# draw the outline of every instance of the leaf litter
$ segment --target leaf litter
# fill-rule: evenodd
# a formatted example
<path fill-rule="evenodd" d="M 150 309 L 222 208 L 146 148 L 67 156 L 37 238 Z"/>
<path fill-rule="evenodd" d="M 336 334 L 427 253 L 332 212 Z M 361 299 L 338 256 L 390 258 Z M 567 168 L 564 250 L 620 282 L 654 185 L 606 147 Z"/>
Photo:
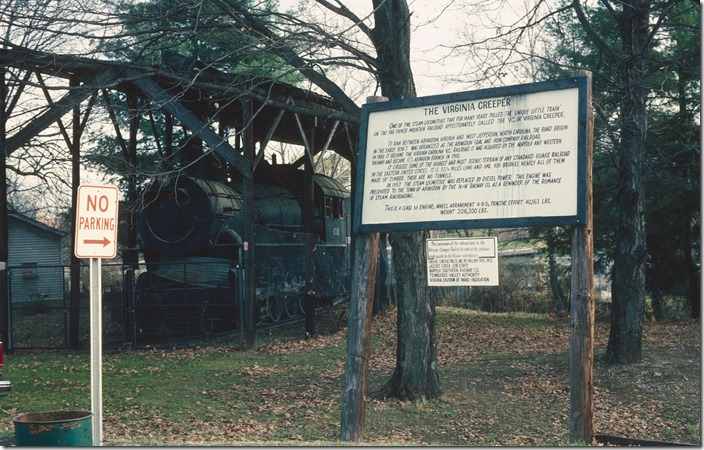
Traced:
<path fill-rule="evenodd" d="M 451 308 L 438 308 L 437 345 L 439 373 L 444 395 L 418 412 L 418 405 L 369 398 L 365 443 L 373 445 L 489 445 L 512 446 L 563 445 L 569 441 L 569 324 L 567 319 L 494 315 Z M 278 386 L 260 386 L 262 379 L 287 374 L 287 368 L 282 364 L 259 361 L 235 373 L 242 378 L 226 392 L 213 392 L 218 397 L 227 396 L 234 409 L 246 412 L 234 417 L 197 418 L 187 431 L 153 412 L 145 414 L 153 424 L 151 434 L 132 427 L 119 426 L 120 420 L 113 416 L 106 427 L 106 437 L 116 443 L 144 439 L 192 445 L 234 444 L 299 445 L 317 441 L 336 442 L 339 435 L 341 398 L 344 376 L 344 350 L 346 343 L 346 329 L 307 339 L 284 337 L 272 340 L 257 350 L 256 354 L 274 357 L 308 354 L 335 347 L 342 349 L 342 355 L 321 371 L 310 373 L 299 367 L 297 378 Z M 700 411 L 693 407 L 682 409 L 692 417 L 681 417 L 664 412 L 672 409 L 672 403 L 687 399 L 692 406 L 700 401 L 698 321 L 645 324 L 643 343 L 646 349 L 642 363 L 626 366 L 607 365 L 600 358 L 608 339 L 609 323 L 597 322 L 595 326 L 595 433 L 644 439 L 669 440 L 699 445 Z M 386 379 L 395 366 L 396 315 L 392 310 L 375 317 L 372 327 L 373 342 L 370 354 L 370 386 Z M 402 413 L 431 418 L 437 409 L 448 408 L 455 417 L 441 416 L 427 423 L 370 421 L 377 417 L 396 417 Z M 689 366 L 689 374 L 674 380 L 664 380 L 684 366 Z M 468 380 L 460 368 L 469 365 L 478 368 Z M 689 351 L 691 359 L 682 359 L 682 350 Z M 464 378 L 453 381 L 453 370 Z"/>
<path fill-rule="evenodd" d="M 368 397 L 365 443 L 371 445 L 415 446 L 419 445 L 526 446 L 567 444 L 569 429 L 569 320 L 538 316 L 491 314 L 438 306 L 437 335 L 438 370 L 443 394 L 438 400 L 414 404 Z M 301 330 L 285 330 L 254 351 L 242 353 L 228 346 L 207 346 L 174 350 L 151 350 L 144 353 L 155 359 L 197 362 L 209 356 L 240 358 L 240 366 L 202 373 L 219 383 L 203 382 L 187 394 L 196 399 L 186 410 L 169 411 L 167 405 L 156 407 L 140 404 L 139 398 L 147 388 L 141 385 L 123 395 L 126 400 L 114 406 L 105 398 L 104 434 L 107 445 L 308 445 L 338 443 L 345 360 L 346 329 L 304 339 L 295 337 Z M 608 323 L 595 323 L 595 433 L 645 439 L 664 440 L 701 445 L 699 424 L 701 420 L 700 325 L 696 320 L 644 324 L 643 362 L 626 366 L 607 365 L 601 357 L 608 339 Z M 396 312 L 386 311 L 373 319 L 369 391 L 386 381 L 395 367 Z M 142 368 L 157 382 L 168 374 L 159 363 Z M 320 367 L 310 368 L 296 358 L 309 355 L 314 359 L 328 358 Z M 105 367 L 129 378 L 135 369 L 113 367 L 112 358 Z M 17 413 L 15 409 L 3 411 L 11 417 Z"/>

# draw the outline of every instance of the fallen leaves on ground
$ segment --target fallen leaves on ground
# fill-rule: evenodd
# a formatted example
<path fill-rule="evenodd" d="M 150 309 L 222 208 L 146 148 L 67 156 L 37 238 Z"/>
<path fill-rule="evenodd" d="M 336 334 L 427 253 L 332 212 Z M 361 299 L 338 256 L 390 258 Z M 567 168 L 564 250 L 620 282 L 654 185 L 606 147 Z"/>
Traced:
<path fill-rule="evenodd" d="M 520 430 L 498 437 L 494 430 L 507 419 L 484 411 L 472 419 L 460 420 L 452 419 L 434 424 L 440 439 L 443 435 L 452 436 L 453 446 L 459 441 L 472 445 L 494 445 L 511 446 L 544 445 L 548 442 L 566 442 L 569 431 L 569 362 L 556 367 L 534 362 L 530 359 L 542 355 L 568 355 L 570 350 L 569 320 L 537 316 L 515 320 L 516 326 L 507 326 L 506 316 L 494 316 L 479 312 L 440 307 L 443 318 L 437 328 L 438 367 L 451 367 L 463 364 L 487 362 L 510 367 L 518 374 L 499 387 L 497 403 L 514 401 L 530 406 L 529 414 L 551 417 L 539 430 Z M 653 398 L 659 382 L 673 370 L 666 362 L 645 358 L 641 364 L 627 366 L 612 366 L 595 361 L 595 433 L 644 439 L 669 440 L 674 436 L 687 436 L 698 423 L 699 417 L 674 419 L 662 416 L 659 411 L 666 406 L 665 401 Z M 292 406 L 285 415 L 273 405 L 268 411 L 280 418 L 282 427 L 295 427 L 292 423 L 303 415 L 313 420 L 319 416 L 315 408 L 334 409 L 340 395 L 341 381 L 344 376 L 344 361 L 339 360 L 335 369 L 327 372 L 324 386 L 309 394 L 327 399 L 320 404 L 313 398 L 295 399 L 296 393 L 278 390 L 269 394 Z M 395 310 L 374 317 L 371 334 L 375 338 L 370 353 L 370 370 L 389 373 L 395 368 L 396 322 Z M 648 322 L 644 326 L 643 344 L 681 350 L 683 345 L 698 347 L 699 323 L 690 321 L 663 323 Z M 311 352 L 329 347 L 346 345 L 346 329 L 334 333 L 309 339 L 273 341 L 259 350 L 263 353 L 277 355 Z M 428 445 L 420 430 L 391 428 L 373 437 L 371 442 L 378 444 Z M 596 350 L 606 348 L 610 324 L 601 320 L 595 324 L 594 343 Z M 403 403 L 370 398 L 367 405 L 370 411 L 382 412 L 402 408 Z M 611 383 L 622 381 L 628 385 L 629 398 L 623 398 L 601 385 L 601 378 Z M 264 427 L 257 432 L 247 431 L 250 439 L 268 439 L 272 434 Z M 682 395 L 697 395 L 699 384 L 693 383 L 694 389 Z M 638 396 L 638 391 L 648 394 L 642 400 Z M 261 407 L 256 412 L 263 413 L 268 407 Z M 682 341 L 685 333 L 691 338 Z"/>
<path fill-rule="evenodd" d="M 407 422 L 372 421 L 368 424 L 367 443 L 374 445 L 476 445 L 527 446 L 563 444 L 569 432 L 569 320 L 537 316 L 488 314 L 453 308 L 438 308 L 437 333 L 438 366 L 444 393 L 440 399 L 419 405 L 368 397 L 367 415 L 376 418 L 404 417 Z M 345 360 L 344 355 L 347 333 L 344 329 L 305 339 L 298 330 L 276 331 L 239 366 L 201 374 L 205 377 L 217 377 L 218 384 L 195 386 L 195 400 L 191 410 L 174 412 L 144 406 L 138 402 L 142 385 L 125 394 L 129 407 L 105 411 L 104 434 L 107 445 L 309 445 L 314 439 L 335 443 L 339 436 Z M 645 323 L 643 341 L 644 348 L 658 348 L 657 355 L 646 350 L 642 363 L 626 366 L 611 366 L 595 358 L 595 432 L 603 434 L 646 439 L 692 441 L 697 434 L 702 412 L 696 408 L 674 415 L 667 412 L 673 403 L 701 404 L 699 322 Z M 370 354 L 370 374 L 377 386 L 390 376 L 396 364 L 396 313 L 393 309 L 375 317 L 372 324 L 372 344 Z M 237 353 L 232 347 L 204 346 L 177 350 L 151 349 L 144 354 L 156 359 L 176 359 L 180 363 L 190 363 L 208 355 L 225 355 Z M 595 351 L 602 354 L 608 339 L 608 322 L 595 323 Z M 295 354 L 330 359 L 314 370 L 299 362 L 291 365 L 287 359 Z M 129 378 L 135 369 L 115 366 L 113 359 L 107 361 L 104 369 Z M 156 364 L 142 369 L 158 380 L 171 375 Z"/>

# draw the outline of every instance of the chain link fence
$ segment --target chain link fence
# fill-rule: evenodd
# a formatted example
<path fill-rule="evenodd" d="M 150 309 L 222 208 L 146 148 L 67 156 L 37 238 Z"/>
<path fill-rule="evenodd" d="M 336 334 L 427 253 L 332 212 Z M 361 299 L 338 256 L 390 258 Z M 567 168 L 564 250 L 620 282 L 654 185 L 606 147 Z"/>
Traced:
<path fill-rule="evenodd" d="M 102 263 L 102 294 L 103 346 L 107 349 L 129 348 L 149 345 L 160 346 L 185 345 L 223 336 L 239 329 L 243 316 L 242 308 L 244 265 L 246 258 L 251 257 L 258 326 L 303 316 L 302 298 L 305 289 L 306 237 L 304 233 L 293 233 L 256 226 L 254 251 L 246 252 L 240 248 L 230 261 L 216 258 L 190 257 L 170 262 L 127 264 Z M 8 267 L 9 297 L 10 349 L 84 349 L 90 347 L 90 285 L 88 260 L 77 266 L 37 266 Z M 315 277 L 311 285 L 321 307 L 343 296 L 350 290 L 349 245 L 326 245 L 313 236 Z M 71 290 L 72 282 L 80 288 Z"/>

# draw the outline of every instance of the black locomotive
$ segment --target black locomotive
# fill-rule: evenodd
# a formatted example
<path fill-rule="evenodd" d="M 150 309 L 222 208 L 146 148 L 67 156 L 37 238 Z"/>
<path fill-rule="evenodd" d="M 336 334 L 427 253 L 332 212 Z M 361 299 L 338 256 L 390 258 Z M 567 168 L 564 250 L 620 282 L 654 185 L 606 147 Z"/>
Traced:
<path fill-rule="evenodd" d="M 138 276 L 135 299 L 136 329 L 143 337 L 166 337 L 187 334 L 209 333 L 218 329 L 232 329 L 242 322 L 243 274 L 244 257 L 252 263 L 258 319 L 263 322 L 275 322 L 302 314 L 306 264 L 303 222 L 303 204 L 304 172 L 292 166 L 271 164 L 261 161 L 254 175 L 253 247 L 243 240 L 244 218 L 243 182 L 213 155 L 196 159 L 188 168 L 153 182 L 143 193 L 139 229 L 147 271 Z M 315 294 L 320 303 L 344 296 L 349 290 L 350 276 L 349 257 L 350 195 L 340 183 L 324 175 L 314 174 Z"/>

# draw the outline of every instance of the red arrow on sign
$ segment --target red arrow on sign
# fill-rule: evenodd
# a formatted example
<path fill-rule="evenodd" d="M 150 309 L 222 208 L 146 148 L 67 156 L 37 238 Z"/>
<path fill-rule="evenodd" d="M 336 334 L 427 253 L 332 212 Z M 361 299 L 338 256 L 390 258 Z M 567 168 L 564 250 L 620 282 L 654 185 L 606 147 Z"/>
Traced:
<path fill-rule="evenodd" d="M 83 243 L 86 244 L 102 244 L 103 246 L 104 247 L 110 244 L 110 240 L 106 237 L 102 238 L 104 239 L 84 239 Z"/>

